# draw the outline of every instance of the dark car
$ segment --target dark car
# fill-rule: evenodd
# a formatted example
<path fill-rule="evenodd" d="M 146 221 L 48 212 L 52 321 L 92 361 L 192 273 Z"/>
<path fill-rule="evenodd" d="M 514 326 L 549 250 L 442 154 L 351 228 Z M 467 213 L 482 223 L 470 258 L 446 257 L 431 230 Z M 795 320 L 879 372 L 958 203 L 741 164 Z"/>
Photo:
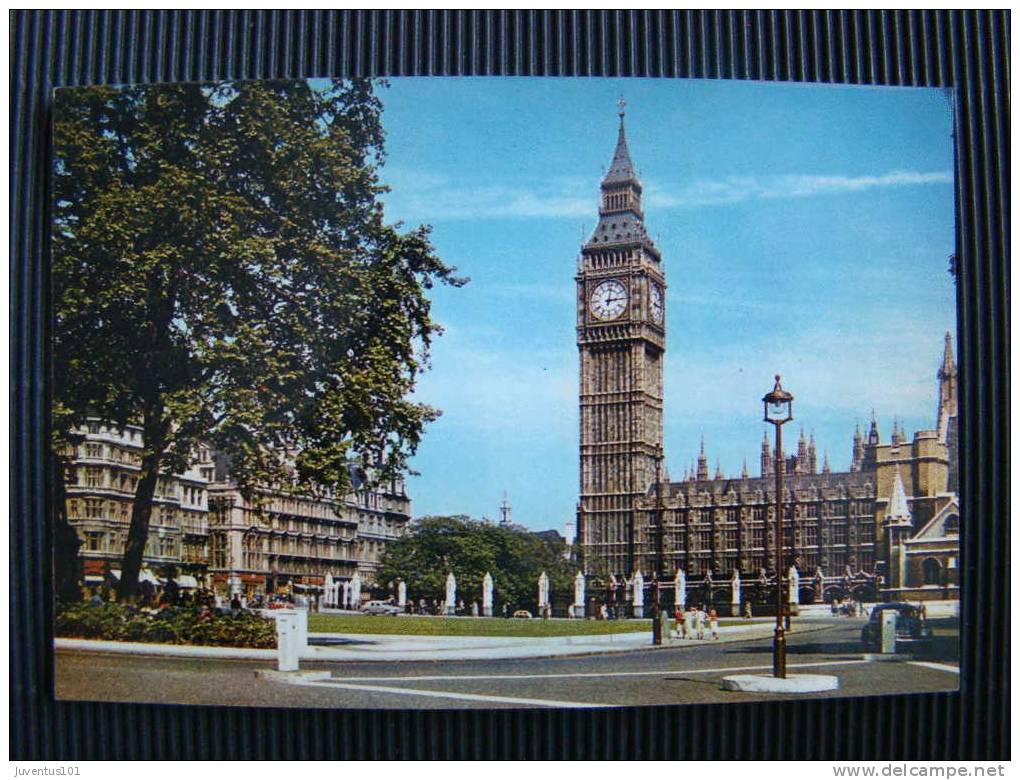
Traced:
<path fill-rule="evenodd" d="M 898 613 L 896 627 L 896 642 L 898 650 L 904 643 L 915 647 L 931 641 L 933 637 L 932 629 L 927 625 L 919 608 L 913 604 L 901 602 L 877 604 L 872 610 L 869 620 L 862 630 L 862 642 L 866 651 L 881 651 L 882 626 L 883 612 L 894 611 Z"/>

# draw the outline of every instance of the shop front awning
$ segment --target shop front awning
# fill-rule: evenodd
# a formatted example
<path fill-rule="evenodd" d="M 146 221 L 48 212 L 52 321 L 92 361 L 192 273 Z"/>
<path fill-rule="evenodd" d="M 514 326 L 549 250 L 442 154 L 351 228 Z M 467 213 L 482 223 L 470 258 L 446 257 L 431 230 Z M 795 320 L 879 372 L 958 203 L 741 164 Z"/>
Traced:
<path fill-rule="evenodd" d="M 163 581 L 157 578 L 150 570 L 146 569 L 139 572 L 138 583 L 148 582 L 155 586 L 159 586 L 163 584 Z M 117 569 L 112 569 L 111 572 L 113 578 L 119 582 L 121 575 L 121 570 Z"/>

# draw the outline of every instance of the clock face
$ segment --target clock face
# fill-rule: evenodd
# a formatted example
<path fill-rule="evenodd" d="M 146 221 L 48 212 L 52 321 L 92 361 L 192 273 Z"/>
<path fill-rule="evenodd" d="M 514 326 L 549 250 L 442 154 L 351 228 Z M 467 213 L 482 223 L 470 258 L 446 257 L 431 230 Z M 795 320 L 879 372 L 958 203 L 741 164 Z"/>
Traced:
<path fill-rule="evenodd" d="M 625 310 L 628 300 L 628 293 L 623 284 L 617 280 L 607 280 L 597 285 L 591 295 L 591 312 L 597 318 L 603 320 L 613 320 L 618 318 Z"/>
<path fill-rule="evenodd" d="M 653 283 L 651 287 L 650 303 L 651 315 L 653 322 L 657 324 L 662 324 L 664 315 L 664 309 L 663 290 L 659 285 Z"/>

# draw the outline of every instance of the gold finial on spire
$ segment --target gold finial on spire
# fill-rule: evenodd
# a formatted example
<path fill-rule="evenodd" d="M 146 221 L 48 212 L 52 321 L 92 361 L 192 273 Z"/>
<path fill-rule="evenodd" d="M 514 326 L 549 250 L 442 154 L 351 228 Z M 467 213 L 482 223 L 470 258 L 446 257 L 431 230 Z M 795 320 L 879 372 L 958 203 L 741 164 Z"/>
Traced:
<path fill-rule="evenodd" d="M 626 103 L 625 98 L 621 95 L 618 102 L 618 114 L 622 121 L 625 114 Z"/>

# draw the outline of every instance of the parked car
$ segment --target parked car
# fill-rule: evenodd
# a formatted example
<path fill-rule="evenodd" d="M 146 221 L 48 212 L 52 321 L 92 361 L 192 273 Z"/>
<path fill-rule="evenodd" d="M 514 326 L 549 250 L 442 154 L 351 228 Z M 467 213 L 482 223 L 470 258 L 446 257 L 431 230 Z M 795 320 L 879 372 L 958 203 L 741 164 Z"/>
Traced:
<path fill-rule="evenodd" d="M 530 612 L 526 610 L 516 610 L 512 616 L 514 618 L 529 619 L 533 618 Z"/>
<path fill-rule="evenodd" d="M 881 647 L 883 613 L 890 610 L 898 613 L 896 628 L 896 642 L 898 646 L 903 642 L 916 646 L 929 642 L 933 639 L 933 632 L 927 625 L 918 607 L 913 604 L 902 602 L 876 604 L 872 610 L 868 623 L 862 629 L 861 640 L 866 651 L 879 651 Z"/>
<path fill-rule="evenodd" d="M 401 610 L 398 606 L 386 601 L 370 601 L 361 607 L 361 612 L 367 615 L 396 615 L 400 614 Z"/>

